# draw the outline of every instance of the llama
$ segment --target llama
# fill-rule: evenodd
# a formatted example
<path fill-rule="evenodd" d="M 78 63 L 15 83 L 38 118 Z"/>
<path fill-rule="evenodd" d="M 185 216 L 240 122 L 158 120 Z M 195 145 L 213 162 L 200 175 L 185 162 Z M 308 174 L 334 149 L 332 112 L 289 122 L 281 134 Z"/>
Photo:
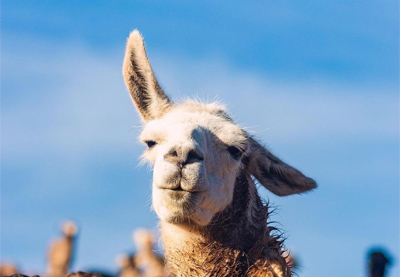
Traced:
<path fill-rule="evenodd" d="M 78 230 L 76 225 L 73 221 L 68 221 L 63 224 L 62 229 L 63 237 L 57 240 L 52 243 L 49 250 L 48 261 L 48 271 L 47 276 L 52 277 L 64 277 L 68 272 L 72 259 L 75 238 Z"/>
<path fill-rule="evenodd" d="M 291 271 L 283 256 L 282 240 L 276 229 L 266 222 L 269 215 L 268 205 L 264 204 L 257 192 L 255 180 L 276 195 L 281 196 L 303 193 L 316 187 L 315 181 L 283 162 L 264 147 L 243 129 L 236 125 L 223 106 L 216 103 L 203 103 L 192 101 L 176 104 L 171 101 L 163 91 L 155 77 L 147 56 L 143 40 L 139 32 L 135 29 L 128 38 L 123 66 L 123 75 L 132 99 L 144 123 L 140 139 L 148 146 L 143 156 L 153 165 L 152 205 L 160 220 L 161 235 L 165 250 L 167 266 L 173 276 L 292 276 Z"/>
<path fill-rule="evenodd" d="M 122 255 L 117 257 L 117 264 L 119 265 L 120 271 L 118 275 L 116 276 L 121 277 L 142 277 L 142 276 L 139 271 L 135 262 L 135 256 L 133 255 Z"/>
<path fill-rule="evenodd" d="M 141 270 L 143 276 L 148 277 L 162 277 L 168 275 L 165 268 L 164 264 L 164 260 L 162 256 L 158 256 L 154 251 L 153 247 L 154 243 L 154 237 L 152 233 L 148 230 L 144 229 L 139 229 L 134 232 L 132 237 L 137 249 L 137 255 L 135 256 L 135 260 L 137 265 Z"/>
<path fill-rule="evenodd" d="M 368 261 L 369 277 L 383 277 L 387 276 L 387 269 L 391 264 L 391 259 L 387 256 L 389 255 L 385 254 L 383 250 L 379 249 L 371 249 L 370 253 L 368 255 L 369 260 Z"/>

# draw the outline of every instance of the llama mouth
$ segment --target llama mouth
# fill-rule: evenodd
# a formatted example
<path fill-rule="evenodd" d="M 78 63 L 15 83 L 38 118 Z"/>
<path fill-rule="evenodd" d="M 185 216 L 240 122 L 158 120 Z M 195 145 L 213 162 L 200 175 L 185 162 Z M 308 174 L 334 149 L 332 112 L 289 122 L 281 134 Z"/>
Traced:
<path fill-rule="evenodd" d="M 185 191 L 181 186 L 177 186 L 179 187 L 171 189 L 169 190 L 178 191 Z"/>
<path fill-rule="evenodd" d="M 179 209 L 180 213 L 187 214 L 187 215 L 192 213 L 197 206 L 201 198 L 199 192 L 193 192 L 182 190 L 164 190 L 163 192 L 164 198 L 173 210 Z"/>
<path fill-rule="evenodd" d="M 195 192 L 186 191 L 180 188 L 181 189 L 171 189 L 165 190 L 167 197 L 174 201 L 185 201 L 185 202 L 190 199 Z"/>
<path fill-rule="evenodd" d="M 174 190 L 163 190 L 163 198 L 165 207 L 167 207 L 168 211 L 169 217 L 168 221 L 176 223 L 184 221 L 181 220 L 186 220 L 190 219 L 198 207 L 201 200 L 201 193 L 196 192 L 192 192 L 181 190 L 178 191 Z"/>

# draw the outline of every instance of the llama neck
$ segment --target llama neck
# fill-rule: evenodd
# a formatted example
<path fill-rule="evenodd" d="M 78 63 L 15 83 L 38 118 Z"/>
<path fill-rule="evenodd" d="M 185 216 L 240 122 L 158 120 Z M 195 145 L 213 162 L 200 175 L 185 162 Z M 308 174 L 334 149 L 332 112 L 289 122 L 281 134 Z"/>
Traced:
<path fill-rule="evenodd" d="M 64 239 L 65 250 L 68 256 L 68 267 L 71 262 L 74 251 L 75 238 L 74 234 L 73 236 L 70 236 L 66 235 Z"/>
<path fill-rule="evenodd" d="M 208 226 L 203 228 L 165 223 L 161 222 L 162 234 L 168 264 L 172 273 L 178 276 L 243 276 L 247 274 L 251 276 L 290 276 L 290 271 L 281 255 L 281 242 L 270 234 L 270 229 L 267 225 L 268 207 L 263 205 L 254 185 L 249 176 L 242 172 L 236 181 L 233 200 L 230 206 L 216 215 Z"/>
<path fill-rule="evenodd" d="M 71 235 L 73 236 L 66 235 L 65 238 L 66 243 L 72 248 L 74 244 L 75 240 L 75 235 Z"/>

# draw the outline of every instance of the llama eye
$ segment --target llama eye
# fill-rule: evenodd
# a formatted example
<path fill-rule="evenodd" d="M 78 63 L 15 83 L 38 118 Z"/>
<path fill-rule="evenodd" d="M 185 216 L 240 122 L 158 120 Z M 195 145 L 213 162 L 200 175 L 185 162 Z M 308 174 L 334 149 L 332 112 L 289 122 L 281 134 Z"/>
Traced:
<path fill-rule="evenodd" d="M 145 141 L 145 142 L 149 149 L 150 148 L 151 148 L 156 145 L 156 142 L 151 140 L 147 140 L 149 141 Z"/>
<path fill-rule="evenodd" d="M 241 157 L 242 153 L 242 151 L 238 148 L 234 146 L 230 146 L 228 147 L 228 151 L 234 158 L 238 158 Z"/>

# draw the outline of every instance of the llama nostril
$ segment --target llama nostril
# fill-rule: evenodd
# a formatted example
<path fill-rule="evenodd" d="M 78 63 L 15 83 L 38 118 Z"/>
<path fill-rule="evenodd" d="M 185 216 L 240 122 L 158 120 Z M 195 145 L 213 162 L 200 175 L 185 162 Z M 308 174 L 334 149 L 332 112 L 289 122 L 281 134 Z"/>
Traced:
<path fill-rule="evenodd" d="M 190 150 L 188 154 L 185 162 L 184 163 L 184 164 L 188 164 L 201 161 L 205 159 L 204 158 L 197 150 L 193 149 L 191 150 Z"/>
<path fill-rule="evenodd" d="M 176 150 L 175 149 L 171 149 L 168 153 L 164 155 L 164 159 L 169 162 L 174 163 L 178 163 L 179 161 L 178 154 Z"/>
<path fill-rule="evenodd" d="M 174 147 L 168 151 L 164 156 L 164 160 L 168 162 L 173 163 L 179 164 L 181 168 L 187 164 L 189 164 L 203 161 L 204 159 L 203 155 L 196 149 L 187 149 L 186 151 L 175 147 Z"/>

